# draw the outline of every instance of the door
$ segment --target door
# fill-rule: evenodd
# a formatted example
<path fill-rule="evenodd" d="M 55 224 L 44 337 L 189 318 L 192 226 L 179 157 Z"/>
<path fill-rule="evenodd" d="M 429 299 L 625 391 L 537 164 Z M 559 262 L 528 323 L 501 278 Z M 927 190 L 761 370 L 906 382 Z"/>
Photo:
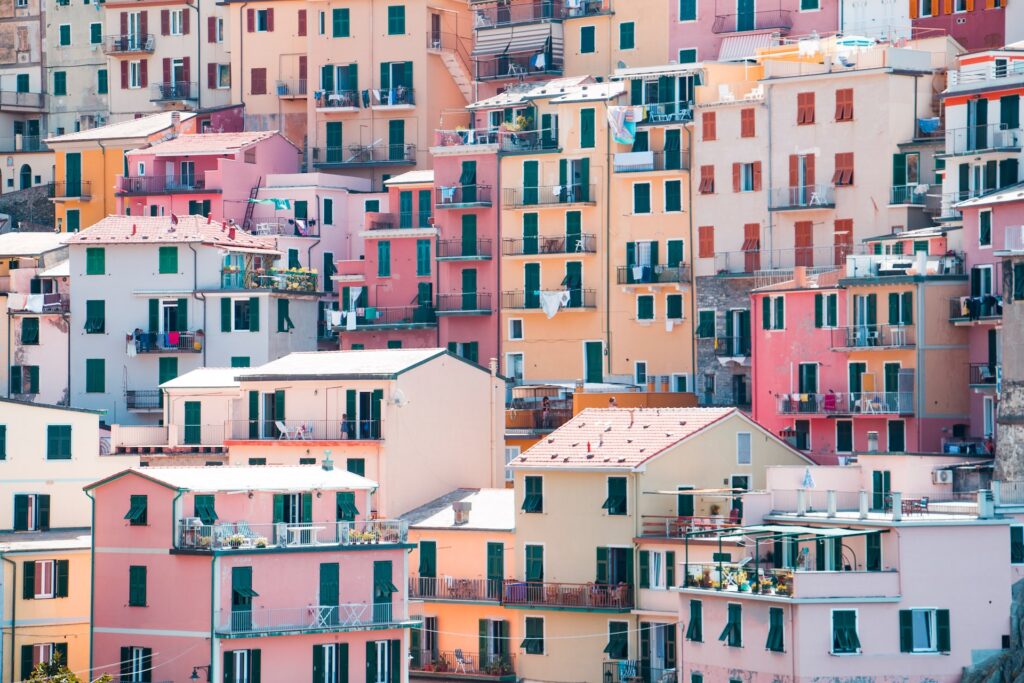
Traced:
<path fill-rule="evenodd" d="M 501 595 L 504 578 L 504 544 L 499 542 L 488 542 L 486 548 L 486 563 L 487 579 L 486 594 L 488 599 L 498 599 Z"/>
<path fill-rule="evenodd" d="M 475 215 L 464 215 L 461 227 L 461 256 L 477 256 L 477 227 Z"/>
<path fill-rule="evenodd" d="M 250 631 L 252 627 L 252 597 L 258 596 L 252 589 L 252 566 L 234 566 L 231 571 L 232 590 L 231 601 L 231 632 L 243 632 Z"/>
<path fill-rule="evenodd" d="M 585 350 L 585 367 L 584 369 L 585 381 L 589 383 L 603 383 L 603 343 L 599 341 L 588 341 L 584 342 Z"/>
<path fill-rule="evenodd" d="M 419 577 L 419 592 L 420 596 L 432 596 L 436 595 L 436 555 L 437 549 L 436 542 L 432 541 L 420 541 L 419 546 L 419 565 L 418 569 Z"/>
<path fill-rule="evenodd" d="M 737 0 L 736 31 L 741 32 L 754 30 L 755 26 L 754 0 Z"/>
<path fill-rule="evenodd" d="M 540 294 L 539 296 L 540 284 L 540 264 L 534 263 L 529 263 L 524 265 L 524 308 L 530 309 L 539 308 Z"/>
<path fill-rule="evenodd" d="M 899 404 L 899 385 L 900 363 L 885 363 L 883 367 L 884 377 L 883 377 L 885 397 L 884 403 L 888 411 L 893 412 L 897 411 Z"/>
<path fill-rule="evenodd" d="M 65 154 L 65 196 L 70 197 L 79 197 L 81 194 L 81 154 L 78 152 L 69 152 Z"/>
<path fill-rule="evenodd" d="M 733 403 L 738 406 L 745 406 L 749 404 L 746 376 L 742 374 L 732 375 Z"/>
<path fill-rule="evenodd" d="M 524 375 L 524 358 L 522 353 L 510 353 L 506 355 L 506 375 L 511 378 L 514 384 L 519 385 L 523 383 Z"/>
<path fill-rule="evenodd" d="M 850 393 L 849 401 L 851 406 L 856 406 L 860 399 L 860 394 L 863 389 L 862 377 L 866 371 L 866 363 L 861 362 L 849 363 L 848 370 L 848 389 Z"/>
<path fill-rule="evenodd" d="M 746 475 L 732 475 L 730 478 L 730 485 L 732 489 L 739 491 L 746 491 L 750 490 L 750 478 Z M 737 520 L 742 519 L 742 498 L 739 493 L 733 497 L 731 504 L 731 510 L 736 511 L 735 516 Z"/>
<path fill-rule="evenodd" d="M 531 160 L 523 163 L 523 205 L 534 205 L 538 203 L 539 195 L 539 162 Z"/>
<path fill-rule="evenodd" d="M 197 445 L 201 443 L 201 402 L 197 401 L 186 401 L 184 404 L 184 434 L 183 443 L 187 445 Z"/>
<path fill-rule="evenodd" d="M 876 470 L 872 472 L 872 510 L 879 511 L 888 510 L 891 504 L 890 496 L 891 488 L 891 475 L 890 471 L 884 470 Z"/>
<path fill-rule="evenodd" d="M 581 219 L 581 213 L 578 211 L 571 211 L 566 213 L 566 226 L 565 249 L 566 253 L 576 253 L 582 250 Z"/>
<path fill-rule="evenodd" d="M 180 164 L 180 187 L 183 189 L 195 189 L 195 164 L 191 161 L 182 161 Z"/>
<path fill-rule="evenodd" d="M 440 49 L 442 43 L 441 20 L 440 14 L 432 13 L 431 16 L 431 46 L 435 49 Z"/>
<path fill-rule="evenodd" d="M 461 308 L 465 311 L 478 310 L 480 307 L 477 302 L 477 273 L 476 269 L 464 269 L 462 272 L 462 297 Z"/>
<path fill-rule="evenodd" d="M 31 187 L 32 181 L 32 172 L 31 167 L 27 164 L 23 164 L 20 169 L 19 176 L 19 189 L 27 189 Z"/>
<path fill-rule="evenodd" d="M 566 262 L 566 274 L 564 280 L 564 284 L 569 293 L 569 301 L 566 307 L 573 308 L 579 308 L 584 305 L 582 283 L 582 262 Z"/>
<path fill-rule="evenodd" d="M 171 77 L 169 85 L 173 97 L 183 97 L 186 95 L 188 86 L 185 74 L 184 59 L 174 59 L 171 63 Z"/>
<path fill-rule="evenodd" d="M 404 120 L 390 120 L 388 125 L 389 154 L 388 159 L 394 161 L 400 161 L 405 159 L 405 141 L 404 136 L 405 128 L 405 124 Z"/>
<path fill-rule="evenodd" d="M 687 518 L 693 517 L 695 508 L 694 505 L 694 496 L 690 494 L 681 494 L 677 496 L 677 516 Z M 686 491 L 693 490 L 694 486 L 677 486 L 677 490 L 682 491 Z"/>
<path fill-rule="evenodd" d="M 465 204 L 475 203 L 477 200 L 477 173 L 475 161 L 463 161 L 461 167 L 460 184 L 462 195 L 461 202 Z"/>
<path fill-rule="evenodd" d="M 141 20 L 141 12 L 127 12 L 127 41 L 129 50 L 136 50 L 143 46 L 146 37 L 142 35 Z"/>
<path fill-rule="evenodd" d="M 342 122 L 327 122 L 325 126 L 326 142 L 325 161 L 329 163 L 338 163 L 342 161 Z"/>

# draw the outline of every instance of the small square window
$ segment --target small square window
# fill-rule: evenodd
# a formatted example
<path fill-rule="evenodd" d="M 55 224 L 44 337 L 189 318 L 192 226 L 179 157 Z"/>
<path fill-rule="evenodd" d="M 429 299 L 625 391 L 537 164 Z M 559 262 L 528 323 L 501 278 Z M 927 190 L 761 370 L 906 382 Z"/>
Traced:
<path fill-rule="evenodd" d="M 508 322 L 509 326 L 508 336 L 509 340 L 523 340 L 523 319 L 510 319 Z"/>

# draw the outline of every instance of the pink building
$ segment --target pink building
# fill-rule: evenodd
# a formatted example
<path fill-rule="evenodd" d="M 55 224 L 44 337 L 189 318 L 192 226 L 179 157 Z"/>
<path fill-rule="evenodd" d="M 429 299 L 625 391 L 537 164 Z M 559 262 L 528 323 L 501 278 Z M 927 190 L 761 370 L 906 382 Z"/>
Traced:
<path fill-rule="evenodd" d="M 211 133 L 179 136 L 127 154 L 123 176 L 116 180 L 117 213 L 123 215 L 194 215 L 212 216 L 217 221 L 233 220 L 241 226 L 248 215 L 251 192 L 269 173 L 293 173 L 298 171 L 299 150 L 278 132 Z"/>
<path fill-rule="evenodd" d="M 914 32 L 919 35 L 945 32 L 968 50 L 974 52 L 987 48 L 998 48 L 1006 43 L 1006 3 L 998 0 L 932 0 L 920 2 L 910 2 L 910 15 Z"/>
<path fill-rule="evenodd" d="M 407 523 L 367 518 L 376 483 L 326 462 L 322 466 L 244 467 L 177 467 L 127 470 L 85 487 L 94 501 L 93 555 L 95 576 L 92 615 L 92 675 L 112 674 L 124 681 L 163 680 L 208 680 L 235 683 L 306 680 L 328 683 L 347 680 L 393 683 L 406 680 L 407 629 L 417 624 L 407 616 Z"/>
<path fill-rule="evenodd" d="M 1008 527 L 1012 519 L 996 517 L 988 490 L 954 493 L 955 467 L 964 462 L 963 456 L 863 455 L 856 465 L 847 467 L 769 467 L 767 491 L 744 494 L 742 527 L 688 532 L 675 557 L 681 558 L 679 600 L 681 681 L 798 681 L 850 679 L 959 682 L 964 668 L 1000 650 L 1009 630 L 1011 560 Z M 986 557 L 985 581 L 965 581 L 979 556 Z"/>
<path fill-rule="evenodd" d="M 752 294 L 753 418 L 823 464 L 861 452 L 973 452 L 978 446 L 968 438 L 967 356 L 965 331 L 948 321 L 948 301 L 965 293 L 962 257 L 950 249 L 944 230 L 924 229 L 867 240 L 869 255 L 848 257 L 845 268 L 812 275 L 798 266 L 793 280 L 756 289 Z"/>
<path fill-rule="evenodd" d="M 812 33 L 827 34 L 839 30 L 839 3 L 825 0 L 773 0 L 763 3 L 752 0 L 681 0 L 677 3 L 670 3 L 670 19 L 669 42 L 670 58 L 681 63 L 694 62 L 727 61 L 751 57 L 757 47 L 767 47 L 776 43 L 778 35 L 806 36 Z"/>

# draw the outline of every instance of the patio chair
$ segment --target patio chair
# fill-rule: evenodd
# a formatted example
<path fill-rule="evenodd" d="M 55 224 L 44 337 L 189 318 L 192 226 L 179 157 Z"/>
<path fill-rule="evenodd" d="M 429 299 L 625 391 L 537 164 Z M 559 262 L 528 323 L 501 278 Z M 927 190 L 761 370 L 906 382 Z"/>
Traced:
<path fill-rule="evenodd" d="M 230 523 L 224 523 L 214 527 L 214 536 L 216 541 L 216 545 L 220 546 L 224 546 L 228 544 L 227 540 L 234 532 L 234 526 Z"/>
<path fill-rule="evenodd" d="M 252 541 L 257 537 L 256 533 L 252 531 L 247 521 L 242 521 L 237 522 L 236 526 L 238 534 L 243 536 Z"/>
<path fill-rule="evenodd" d="M 290 428 L 282 421 L 275 421 L 275 425 L 279 432 L 279 440 L 294 440 L 298 438 L 300 433 L 300 427 Z"/>
<path fill-rule="evenodd" d="M 456 663 L 456 667 L 455 671 L 457 672 L 461 669 L 463 673 L 475 672 L 474 662 L 472 657 L 467 655 L 460 649 L 456 648 L 454 652 Z"/>

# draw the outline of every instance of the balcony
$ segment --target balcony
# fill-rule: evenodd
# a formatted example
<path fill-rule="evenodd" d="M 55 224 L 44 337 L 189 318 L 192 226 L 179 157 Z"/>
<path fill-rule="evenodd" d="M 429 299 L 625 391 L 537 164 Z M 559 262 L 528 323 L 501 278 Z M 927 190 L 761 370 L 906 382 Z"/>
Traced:
<path fill-rule="evenodd" d="M 943 492 L 934 488 L 929 493 L 898 492 L 894 491 L 884 492 L 867 490 L 805 489 L 773 489 L 771 493 L 771 516 L 816 517 L 846 521 L 883 518 L 899 522 L 903 517 L 919 517 L 933 515 L 956 515 L 979 516 L 990 515 L 992 498 L 989 490 L 974 490 L 958 492 Z"/>
<path fill-rule="evenodd" d="M 142 354 L 153 353 L 200 353 L 203 349 L 206 335 L 192 331 L 180 331 L 160 333 L 156 332 L 143 332 L 139 329 L 132 335 L 136 353 Z"/>
<path fill-rule="evenodd" d="M 507 4 L 497 4 L 490 6 L 478 6 L 473 8 L 474 20 L 474 29 L 478 31 L 501 26 L 516 24 L 537 23 L 562 20 L 569 10 L 564 2 L 539 1 L 541 2 L 519 2 Z"/>
<path fill-rule="evenodd" d="M 149 389 L 147 390 L 126 390 L 125 393 L 126 406 L 129 411 L 144 412 L 161 412 L 163 407 L 162 396 L 162 390 L 158 389 Z"/>
<path fill-rule="evenodd" d="M 230 290 L 269 290 L 282 293 L 305 294 L 312 294 L 317 292 L 318 280 L 317 273 L 303 269 L 271 269 L 264 271 L 252 271 L 227 268 L 221 270 L 221 289 Z"/>
<path fill-rule="evenodd" d="M 515 668 L 515 655 L 510 653 L 497 654 L 491 653 L 480 653 L 464 650 L 434 652 L 427 650 L 410 652 L 409 669 L 413 679 L 435 678 L 450 681 L 468 680 L 473 681 L 492 681 L 513 682 L 517 680 Z"/>
<path fill-rule="evenodd" d="M 103 49 L 105 54 L 114 56 L 152 53 L 155 48 L 155 39 L 154 34 L 134 34 L 112 35 L 105 36 L 103 40 Z"/>
<path fill-rule="evenodd" d="M 1001 374 L 1001 363 L 971 363 L 969 366 L 969 383 L 972 388 L 977 389 L 994 391 L 996 389 L 997 381 Z"/>
<path fill-rule="evenodd" d="M 410 599 L 424 599 L 428 601 L 476 602 L 483 601 L 499 602 L 502 596 L 504 579 L 484 579 L 478 578 L 470 579 L 447 577 L 420 577 L 413 575 L 409 577 L 409 587 L 408 594 Z"/>
<path fill-rule="evenodd" d="M 317 167 L 362 167 L 384 165 L 415 165 L 417 152 L 415 144 L 398 144 L 354 145 L 331 147 L 322 147 L 312 148 L 313 164 Z"/>
<path fill-rule="evenodd" d="M 839 327 L 831 330 L 831 349 L 836 350 L 850 351 L 859 350 L 872 350 L 905 349 L 914 348 L 916 341 L 916 328 L 911 325 L 859 325 L 861 326 Z"/>
<path fill-rule="evenodd" d="M 286 548 L 321 548 L 325 546 L 353 547 L 358 546 L 403 544 L 408 542 L 408 523 L 402 520 L 370 520 L 304 523 L 251 523 L 244 521 L 203 524 L 199 518 L 193 517 L 176 521 L 175 548 L 180 550 L 201 551 L 247 551 L 251 552 L 279 550 Z"/>
<path fill-rule="evenodd" d="M 466 128 L 459 128 L 455 129 L 441 129 L 435 130 L 434 147 L 457 147 L 479 145 L 497 145 L 499 140 L 499 130 L 495 128 L 472 129 Z"/>
<path fill-rule="evenodd" d="M 644 110 L 645 114 L 644 118 L 638 125 L 646 125 L 691 122 L 693 118 L 692 101 L 667 101 L 665 102 L 651 102 L 640 105 Z"/>
<path fill-rule="evenodd" d="M 549 398 L 546 407 L 542 399 L 532 396 L 527 398 L 513 396 L 505 411 L 505 428 L 506 434 L 532 435 L 550 432 L 568 422 L 573 416 L 573 410 L 572 399 Z"/>
<path fill-rule="evenodd" d="M 1021 127 L 1009 129 L 1000 124 L 993 124 L 947 129 L 946 134 L 946 143 L 944 156 L 954 156 L 979 154 L 988 152 L 997 153 L 1021 152 L 1023 137 Z"/>
<path fill-rule="evenodd" d="M 124 425 L 112 424 L 111 429 L 111 445 L 114 453 L 133 453 L 161 451 L 169 445 L 168 426 L 148 425 Z"/>
<path fill-rule="evenodd" d="M 676 266 L 661 265 L 653 266 L 617 266 L 617 284 L 624 285 L 667 284 L 681 284 L 690 282 L 692 274 L 690 264 L 680 264 Z"/>
<path fill-rule="evenodd" d="M 980 296 L 969 296 L 953 297 L 949 299 L 949 321 L 957 326 L 983 325 L 990 325 L 997 324 L 1001 321 L 1003 313 L 1003 301 L 1001 296 L 997 294 L 987 294 Z"/>
<path fill-rule="evenodd" d="M 503 308 L 518 310 L 532 310 L 541 311 L 541 297 L 545 295 L 552 295 L 561 294 L 562 290 L 542 290 L 538 293 L 532 293 L 528 294 L 524 291 L 503 291 Z M 560 307 L 563 310 L 583 310 L 596 308 L 596 290 L 590 289 L 570 289 L 568 303 Z"/>
<path fill-rule="evenodd" d="M 488 207 L 492 206 L 490 185 L 464 185 L 460 186 L 442 186 L 435 189 L 435 209 L 451 209 Z"/>
<path fill-rule="evenodd" d="M 329 90 L 316 90 L 314 94 L 315 106 L 317 111 L 326 112 L 332 112 L 357 111 L 361 106 L 360 94 L 359 90 L 337 89 Z"/>
<path fill-rule="evenodd" d="M 622 612 L 630 610 L 634 607 L 634 594 L 633 587 L 624 583 L 618 584 L 529 582 L 513 580 L 505 581 L 502 603 L 507 607 L 554 608 Z"/>
<path fill-rule="evenodd" d="M 410 230 L 414 228 L 419 229 L 433 229 L 430 214 L 422 212 L 417 213 L 409 212 L 401 212 L 397 214 L 373 213 L 367 213 L 367 230 L 372 231 Z M 422 234 L 411 233 L 418 237 L 422 237 Z"/>
<path fill-rule="evenodd" d="M 840 415 L 845 416 L 874 415 L 903 415 L 912 416 L 915 412 L 913 392 L 863 392 L 841 393 L 805 393 L 781 394 L 776 396 L 777 415 Z"/>
<path fill-rule="evenodd" d="M 223 451 L 226 426 L 223 422 L 219 424 L 177 425 L 174 428 L 177 444 L 183 447 L 187 450 L 191 449 Z"/>
<path fill-rule="evenodd" d="M 684 565 L 684 590 L 709 591 L 726 594 L 730 599 L 739 595 L 781 598 L 839 598 L 862 597 L 898 597 L 900 593 L 899 572 L 892 570 L 883 571 L 847 570 L 824 570 L 818 571 L 788 568 L 775 568 L 765 558 L 759 563 L 740 564 L 734 563 L 692 563 Z M 770 541 L 765 541 L 763 545 L 770 545 Z"/>
<path fill-rule="evenodd" d="M 463 261 L 492 260 L 492 239 L 481 239 L 464 241 L 460 239 L 437 240 L 435 257 L 437 261 Z"/>
<path fill-rule="evenodd" d="M 293 237 L 310 237 L 315 238 L 320 237 L 320 225 L 315 221 L 296 221 L 292 219 L 268 219 L 254 218 L 251 223 L 245 226 L 246 231 L 256 236 L 268 236 L 275 235 Z"/>
<path fill-rule="evenodd" d="M 572 184 L 574 185 L 541 186 L 529 188 L 505 188 L 503 196 L 504 206 L 512 208 L 521 208 L 538 206 L 569 205 L 579 204 L 586 205 L 596 205 L 596 186 L 592 184 L 586 185 Z"/>
<path fill-rule="evenodd" d="M 48 192 L 49 198 L 56 200 L 81 199 L 86 201 L 91 199 L 91 181 L 85 181 L 72 182 L 62 181 L 55 181 L 48 184 Z"/>
<path fill-rule="evenodd" d="M 775 30 L 785 33 L 792 29 L 792 20 L 789 11 L 780 9 L 734 14 L 716 15 L 711 31 L 716 34 L 756 31 Z"/>
<path fill-rule="evenodd" d="M 677 683 L 676 668 L 665 668 L 652 666 L 647 660 L 617 660 L 603 663 L 602 682 L 607 683 Z"/>
<path fill-rule="evenodd" d="M 220 192 L 220 189 L 211 189 L 207 187 L 205 171 L 190 175 L 121 176 L 117 176 L 116 193 L 123 195 L 142 195 L 165 194 L 197 192 Z"/>
<path fill-rule="evenodd" d="M 901 205 L 924 206 L 931 204 L 929 200 L 933 186 L 926 184 L 916 183 L 912 184 L 893 186 L 890 189 L 890 205 Z"/>
<path fill-rule="evenodd" d="M 43 142 L 41 137 L 37 135 L 33 136 L 19 134 L 12 137 L 8 137 L 0 138 L 0 152 L 4 153 L 21 152 L 50 152 L 49 147 Z"/>
<path fill-rule="evenodd" d="M 33 110 L 45 108 L 46 97 L 44 93 L 38 92 L 24 92 L 8 90 L 0 90 L 0 107 L 5 109 L 9 108 L 31 109 Z"/>
<path fill-rule="evenodd" d="M 642 172 L 687 170 L 689 166 L 689 154 L 684 154 L 684 150 L 676 150 L 674 151 L 652 151 L 618 152 L 613 155 L 613 169 L 615 173 L 635 173 Z"/>
<path fill-rule="evenodd" d="M 302 99 L 306 97 L 308 93 L 308 79 L 294 79 L 292 80 L 280 80 L 276 82 L 275 89 L 277 96 L 282 99 Z"/>
<path fill-rule="evenodd" d="M 937 256 L 929 255 L 922 252 L 903 254 L 860 254 L 847 259 L 845 279 L 903 277 L 913 274 L 927 276 L 965 276 L 963 253 L 951 252 Z"/>
<path fill-rule="evenodd" d="M 263 635 L 303 633 L 325 633 L 375 629 L 390 629 L 416 625 L 420 622 L 412 620 L 396 611 L 391 602 L 382 604 L 360 603 L 349 603 L 338 605 L 312 605 L 290 608 L 255 609 L 247 611 L 222 610 L 217 613 L 217 636 L 228 638 L 236 637 L 247 638 Z"/>
<path fill-rule="evenodd" d="M 864 253 L 864 245 L 835 245 L 772 249 L 757 248 L 733 251 L 723 251 L 715 253 L 715 270 L 718 275 L 735 274 L 745 274 L 754 275 L 769 271 L 779 271 L 779 276 L 770 282 L 759 283 L 758 287 L 792 278 L 792 269 L 798 266 L 808 268 L 808 275 L 823 272 L 845 266 L 848 256 Z"/>
<path fill-rule="evenodd" d="M 339 418 L 332 420 L 322 420 L 290 419 L 270 421 L 262 420 L 231 420 L 226 423 L 226 433 L 231 440 L 257 441 L 339 441 L 343 440 L 358 441 L 378 441 L 383 440 L 381 421 L 377 419 L 361 420 Z"/>
<path fill-rule="evenodd" d="M 525 77 L 561 75 L 563 68 L 562 59 L 560 55 L 556 58 L 551 51 L 542 54 L 544 58 L 543 66 L 538 67 L 536 57 L 528 54 L 512 55 L 484 58 L 475 60 L 476 81 L 517 80 Z"/>
<path fill-rule="evenodd" d="M 181 81 L 179 82 L 170 82 L 158 83 L 152 86 L 151 93 L 151 101 L 157 102 L 198 100 L 199 87 L 198 83 L 193 81 L 189 82 Z"/>
<path fill-rule="evenodd" d="M 788 211 L 830 209 L 835 207 L 834 184 L 816 184 L 796 187 L 776 188 L 772 189 L 770 194 L 769 211 Z"/>
<path fill-rule="evenodd" d="M 553 152 L 559 150 L 558 139 L 558 131 L 550 129 L 540 130 L 506 131 L 497 131 L 497 137 L 500 151 L 504 153 L 522 153 Z"/>
<path fill-rule="evenodd" d="M 989 81 L 1000 79 L 1024 77 L 1024 62 L 1018 61 L 994 63 L 986 61 L 963 69 L 947 72 L 948 87 L 964 87 L 960 89 L 971 89 L 989 85 Z"/>
<path fill-rule="evenodd" d="M 363 315 L 357 315 L 355 330 L 347 329 L 344 323 L 335 330 L 340 333 L 366 331 L 410 329 L 424 329 L 436 327 L 437 323 L 437 313 L 431 305 L 420 305 L 400 307 L 365 307 Z"/>
<path fill-rule="evenodd" d="M 405 86 L 398 86 L 387 89 L 376 89 L 363 91 L 362 95 L 364 102 L 368 100 L 371 108 L 376 109 L 405 109 L 415 107 L 414 88 Z"/>
<path fill-rule="evenodd" d="M 531 237 L 522 239 L 506 238 L 502 241 L 502 256 L 522 256 L 587 253 L 596 253 L 596 235 L 583 233 L 574 236 Z"/>
<path fill-rule="evenodd" d="M 490 293 L 482 293 L 471 292 L 467 293 L 459 293 L 437 294 L 436 315 L 442 317 L 480 315 L 490 315 L 492 311 Z"/>
<path fill-rule="evenodd" d="M 8 312 L 13 315 L 24 314 L 32 315 L 49 314 L 66 314 L 70 312 L 70 296 L 66 293 L 47 293 L 43 295 L 42 311 L 28 309 L 28 301 L 19 304 L 8 297 Z"/>
<path fill-rule="evenodd" d="M 690 516 L 676 516 L 642 515 L 641 520 L 641 536 L 645 538 L 684 538 L 689 532 L 718 528 L 728 523 L 722 517 Z M 685 494 L 685 489 L 680 493 Z"/>
<path fill-rule="evenodd" d="M 722 337 L 715 337 L 714 346 L 715 356 L 720 357 L 733 358 L 750 356 L 750 337 L 724 336 Z"/>

